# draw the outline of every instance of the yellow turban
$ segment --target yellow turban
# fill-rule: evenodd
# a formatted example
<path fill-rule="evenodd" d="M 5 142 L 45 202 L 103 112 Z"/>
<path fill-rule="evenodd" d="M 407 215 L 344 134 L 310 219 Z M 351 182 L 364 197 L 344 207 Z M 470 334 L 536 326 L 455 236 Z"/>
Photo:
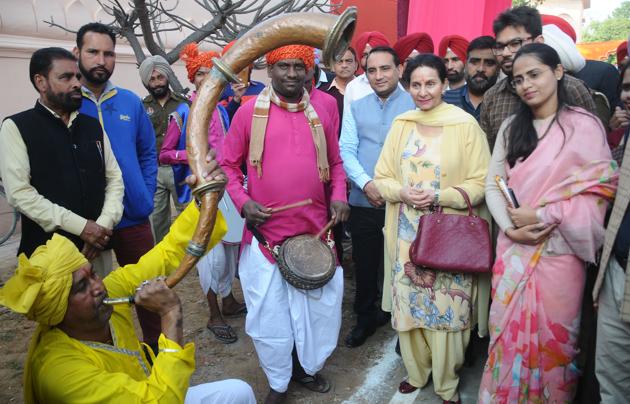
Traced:
<path fill-rule="evenodd" d="M 88 262 L 74 244 L 65 237 L 55 234 L 46 244 L 39 247 L 35 250 L 29 260 L 24 253 L 18 257 L 18 266 L 15 273 L 0 291 L 0 304 L 5 306 L 16 312 L 24 314 L 30 319 L 44 325 L 54 326 L 60 323 L 63 319 L 67 310 L 69 293 L 72 285 L 72 273 Z"/>

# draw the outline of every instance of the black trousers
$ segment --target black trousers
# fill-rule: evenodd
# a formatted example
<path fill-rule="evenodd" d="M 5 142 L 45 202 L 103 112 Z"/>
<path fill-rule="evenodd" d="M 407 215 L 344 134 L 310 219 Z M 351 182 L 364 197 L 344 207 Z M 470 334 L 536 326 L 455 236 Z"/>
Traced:
<path fill-rule="evenodd" d="M 351 206 L 351 215 L 350 220 L 352 243 L 352 254 L 355 265 L 356 287 L 354 310 L 357 315 L 357 325 L 365 327 L 375 326 L 377 312 L 380 311 L 378 284 L 379 271 L 382 267 L 384 246 L 383 228 L 385 217 L 385 209 L 380 209 Z"/>

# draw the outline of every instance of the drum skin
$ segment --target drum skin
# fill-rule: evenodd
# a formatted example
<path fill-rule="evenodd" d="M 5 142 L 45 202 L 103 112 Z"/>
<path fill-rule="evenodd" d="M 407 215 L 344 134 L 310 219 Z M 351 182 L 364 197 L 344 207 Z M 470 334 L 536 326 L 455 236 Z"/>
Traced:
<path fill-rule="evenodd" d="M 276 258 L 281 272 L 286 281 L 296 288 L 307 290 L 317 289 L 323 287 L 334 276 L 336 268 L 336 263 L 335 256 L 331 248 L 321 240 L 316 238 L 312 235 L 300 235 L 286 240 L 280 247 Z"/>

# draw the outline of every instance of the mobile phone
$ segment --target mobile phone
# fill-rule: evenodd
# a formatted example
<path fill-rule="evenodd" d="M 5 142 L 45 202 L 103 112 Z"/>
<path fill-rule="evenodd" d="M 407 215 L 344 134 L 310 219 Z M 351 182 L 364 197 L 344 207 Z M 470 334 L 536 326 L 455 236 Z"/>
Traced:
<path fill-rule="evenodd" d="M 509 206 L 513 208 L 518 208 L 519 206 L 518 202 L 512 189 L 508 187 L 506 181 L 500 175 L 495 176 L 495 181 L 500 190 L 505 198 Z"/>
<path fill-rule="evenodd" d="M 508 191 L 511 199 L 513 203 L 515 208 L 519 208 L 520 206 L 516 197 L 513 190 L 514 189 L 508 188 Z"/>

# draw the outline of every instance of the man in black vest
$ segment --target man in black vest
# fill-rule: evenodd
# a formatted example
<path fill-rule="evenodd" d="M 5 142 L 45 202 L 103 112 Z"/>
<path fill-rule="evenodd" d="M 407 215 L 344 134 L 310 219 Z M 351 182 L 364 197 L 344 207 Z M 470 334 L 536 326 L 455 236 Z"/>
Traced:
<path fill-rule="evenodd" d="M 9 203 L 22 213 L 22 233 L 18 253 L 29 255 L 40 245 L 44 244 L 56 232 L 72 240 L 88 259 L 95 260 L 109 240 L 113 227 L 120 219 L 123 210 L 122 201 L 124 189 L 121 173 L 110 147 L 109 141 L 97 120 L 78 112 L 82 102 L 80 75 L 76 59 L 71 52 L 61 48 L 45 48 L 34 52 L 30 62 L 30 80 L 40 96 L 33 108 L 5 119 L 0 130 L 0 170 Z M 96 259 L 96 267 L 103 262 Z"/>

